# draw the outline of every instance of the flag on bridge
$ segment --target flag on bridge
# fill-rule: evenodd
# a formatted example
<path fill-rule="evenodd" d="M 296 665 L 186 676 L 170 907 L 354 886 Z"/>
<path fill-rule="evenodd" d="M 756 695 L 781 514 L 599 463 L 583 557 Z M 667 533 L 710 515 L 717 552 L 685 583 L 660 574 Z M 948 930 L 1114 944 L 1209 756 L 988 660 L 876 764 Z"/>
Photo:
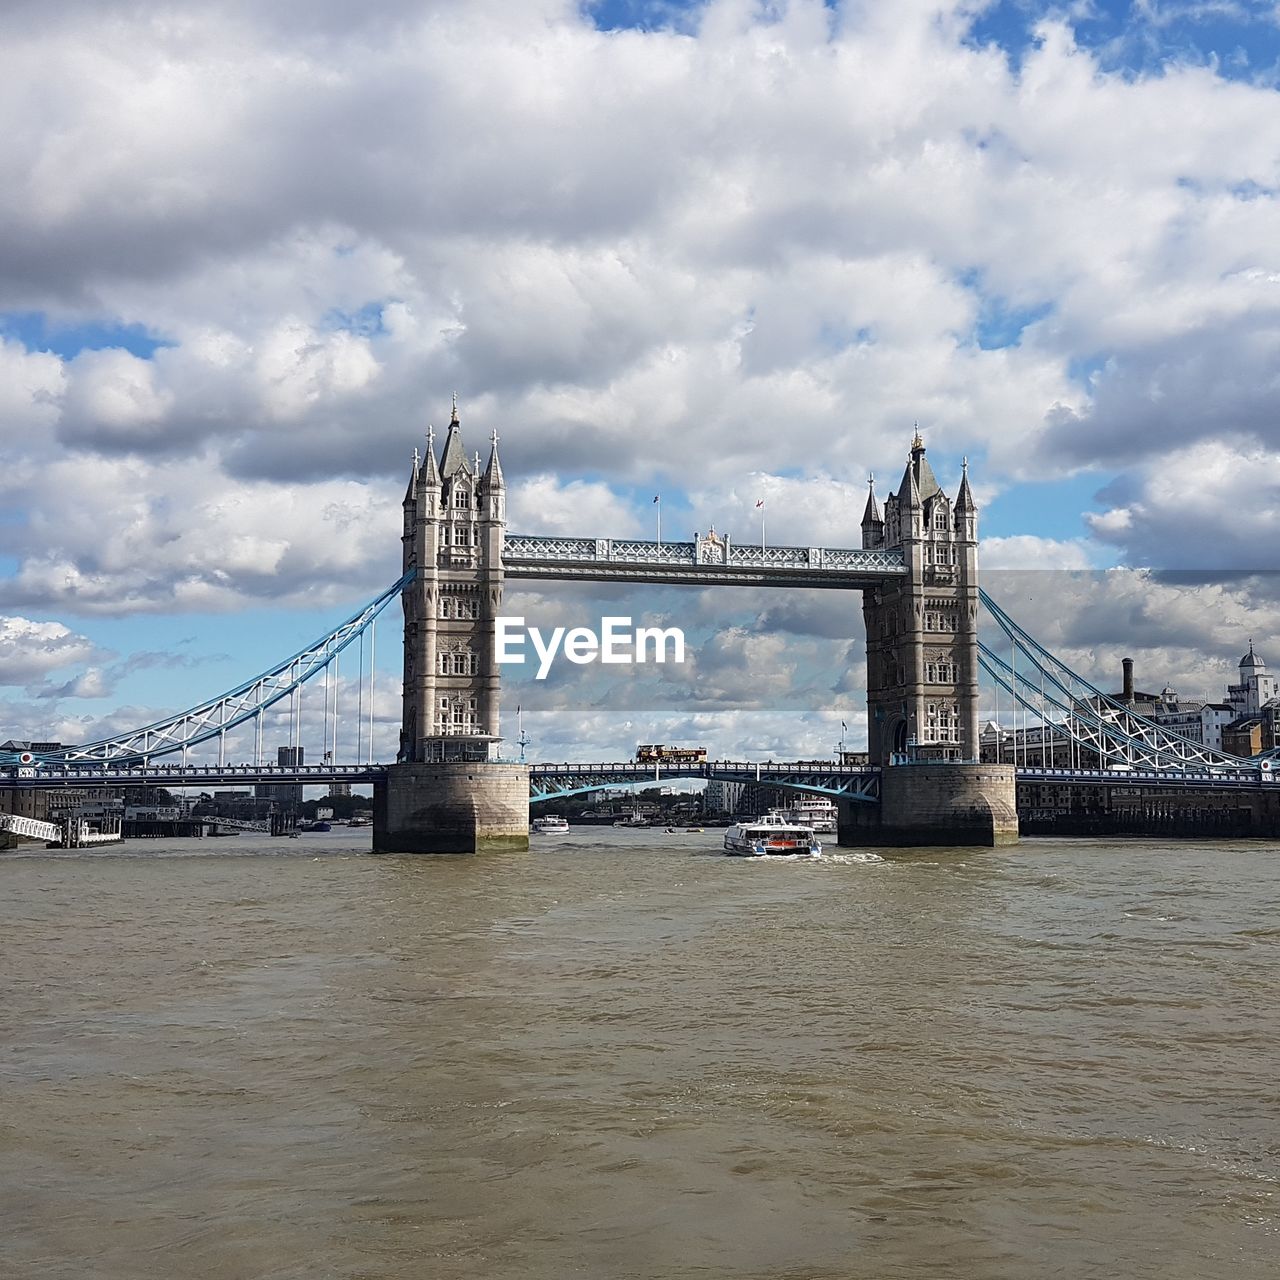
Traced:
<path fill-rule="evenodd" d="M 765 503 L 763 497 L 757 501 L 755 505 L 757 509 L 764 507 Z"/>

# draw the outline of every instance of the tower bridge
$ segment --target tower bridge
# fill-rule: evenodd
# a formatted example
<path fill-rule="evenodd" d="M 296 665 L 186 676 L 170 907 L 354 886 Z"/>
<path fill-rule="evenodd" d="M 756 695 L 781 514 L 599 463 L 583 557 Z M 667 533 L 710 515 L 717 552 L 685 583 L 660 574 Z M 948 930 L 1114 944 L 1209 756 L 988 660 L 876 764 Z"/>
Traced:
<path fill-rule="evenodd" d="M 528 845 L 528 805 L 558 796 L 672 776 L 762 780 L 836 797 L 842 844 L 997 844 L 1017 840 L 1016 778 L 1065 786 L 1142 785 L 1212 790 L 1272 788 L 1267 769 L 1172 734 L 1089 685 L 1040 645 L 979 589 L 977 513 L 966 465 L 953 500 L 937 482 L 917 431 L 898 488 L 880 501 L 871 484 L 861 521 L 861 547 L 743 545 L 713 531 L 686 541 L 530 536 L 506 530 L 506 484 L 493 432 L 487 463 L 465 453 L 456 402 L 441 452 L 429 431 L 425 456 L 415 454 L 402 506 L 402 577 L 326 636 L 257 677 L 176 716 L 114 738 L 60 750 L 0 753 L 0 788 L 136 784 L 179 786 L 251 782 L 362 782 L 374 785 L 374 848 L 382 851 L 455 852 Z M 501 757 L 501 685 L 494 640 L 507 580 L 580 581 L 860 591 L 867 646 L 868 766 L 739 762 L 528 765 Z M 330 735 L 329 676 L 346 647 L 371 635 L 378 615 L 397 597 L 403 607 L 403 700 L 399 751 L 393 762 L 338 763 L 336 726 Z M 979 673 L 1070 746 L 1073 768 L 1042 771 L 979 759 Z M 302 685 L 324 682 L 325 764 L 262 766 L 263 712 L 284 700 L 300 714 Z M 255 733 L 254 765 L 227 764 L 227 736 L 238 729 Z M 983 608 L 1009 643 L 1008 656 L 979 641 L 978 619 Z M 190 749 L 217 747 L 217 764 L 188 764 Z"/>
<path fill-rule="evenodd" d="M 439 458 L 430 432 L 425 457 L 415 456 L 403 502 L 404 705 L 398 763 L 374 794 L 377 847 L 393 850 L 499 847 L 527 842 L 528 770 L 500 760 L 500 677 L 494 640 L 507 580 L 625 582 L 860 590 L 868 642 L 869 763 L 881 771 L 879 804 L 842 803 L 842 838 L 861 843 L 1000 843 L 1017 838 L 1013 772 L 1008 766 L 979 764 L 977 515 L 966 467 L 954 501 L 940 488 L 917 431 L 898 490 L 880 505 L 872 485 L 863 511 L 860 548 L 745 546 L 713 531 L 687 542 L 527 536 L 506 530 L 506 484 L 494 431 L 484 468 L 477 453 L 468 458 L 455 405 Z M 908 775 L 894 765 L 910 748 L 914 764 Z"/>

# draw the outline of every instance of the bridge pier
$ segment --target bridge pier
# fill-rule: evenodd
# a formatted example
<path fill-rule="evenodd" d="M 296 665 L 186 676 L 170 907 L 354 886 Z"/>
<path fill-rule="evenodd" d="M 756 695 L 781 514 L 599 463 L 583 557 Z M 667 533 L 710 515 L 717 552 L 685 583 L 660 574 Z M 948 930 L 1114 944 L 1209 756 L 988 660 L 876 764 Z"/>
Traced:
<path fill-rule="evenodd" d="M 1014 767 L 1005 765 L 949 763 L 889 765 L 884 768 L 881 781 L 881 803 L 875 806 L 846 801 L 838 803 L 838 844 L 849 847 L 961 846 L 992 847 L 1015 844 L 1019 838 Z"/>
<path fill-rule="evenodd" d="M 385 780 L 374 783 L 373 852 L 382 853 L 465 854 L 506 850 L 527 850 L 529 846 L 529 769 L 523 764 L 476 762 L 405 763 L 388 767 Z"/>

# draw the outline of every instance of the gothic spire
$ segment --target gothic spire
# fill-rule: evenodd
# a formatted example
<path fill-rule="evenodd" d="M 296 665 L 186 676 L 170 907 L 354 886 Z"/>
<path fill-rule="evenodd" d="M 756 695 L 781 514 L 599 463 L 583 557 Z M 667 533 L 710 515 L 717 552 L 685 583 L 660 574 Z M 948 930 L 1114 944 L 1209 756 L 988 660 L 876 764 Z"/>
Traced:
<path fill-rule="evenodd" d="M 967 456 L 963 459 L 962 468 L 962 479 L 957 496 L 955 507 L 955 512 L 972 512 L 977 510 L 969 484 L 968 475 L 968 463 Z"/>
<path fill-rule="evenodd" d="M 875 495 L 874 484 L 874 474 L 870 474 L 868 478 L 868 497 L 862 520 L 862 525 L 864 529 L 874 525 L 882 525 L 883 521 L 878 503 Z"/>
<path fill-rule="evenodd" d="M 415 445 L 409 480 L 404 500 L 405 505 L 415 502 L 419 468 L 419 454 Z"/>
<path fill-rule="evenodd" d="M 898 493 L 899 502 L 906 509 L 918 509 L 922 506 L 919 486 L 917 482 L 915 464 L 915 455 L 913 449 L 913 455 L 908 459 L 901 484 Z"/>
<path fill-rule="evenodd" d="M 484 477 L 486 488 L 497 489 L 504 487 L 504 480 L 498 454 L 499 436 L 495 428 L 491 434 L 491 451 Z"/>
<path fill-rule="evenodd" d="M 467 469 L 467 460 L 461 439 L 460 426 L 455 393 L 452 413 L 440 466 L 442 478 L 449 479 L 458 471 Z"/>
<path fill-rule="evenodd" d="M 440 479 L 434 452 L 434 442 L 435 436 L 434 427 L 429 425 L 427 433 L 427 448 L 423 466 L 423 483 L 428 486 L 434 487 L 439 485 Z"/>
<path fill-rule="evenodd" d="M 932 498 L 942 492 L 926 456 L 926 450 L 917 422 L 911 450 L 911 463 L 921 503 L 928 503 Z"/>

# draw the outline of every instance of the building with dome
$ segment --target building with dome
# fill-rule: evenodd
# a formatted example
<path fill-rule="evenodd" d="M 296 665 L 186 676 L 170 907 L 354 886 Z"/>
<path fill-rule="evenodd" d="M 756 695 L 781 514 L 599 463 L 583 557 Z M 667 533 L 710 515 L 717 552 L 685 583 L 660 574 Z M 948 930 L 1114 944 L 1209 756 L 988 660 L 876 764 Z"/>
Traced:
<path fill-rule="evenodd" d="M 1280 683 L 1275 676 L 1267 673 L 1265 661 L 1255 652 L 1252 640 L 1250 639 L 1248 651 L 1238 662 L 1239 682 L 1227 686 L 1227 702 L 1238 716 L 1258 715 L 1267 704 L 1280 695 Z"/>
<path fill-rule="evenodd" d="M 1247 757 L 1275 749 L 1280 743 L 1280 680 L 1267 672 L 1265 661 L 1256 652 L 1251 639 L 1248 650 L 1238 664 L 1239 682 L 1227 686 L 1227 704 L 1234 716 L 1222 731 L 1222 748 L 1233 754 Z"/>

